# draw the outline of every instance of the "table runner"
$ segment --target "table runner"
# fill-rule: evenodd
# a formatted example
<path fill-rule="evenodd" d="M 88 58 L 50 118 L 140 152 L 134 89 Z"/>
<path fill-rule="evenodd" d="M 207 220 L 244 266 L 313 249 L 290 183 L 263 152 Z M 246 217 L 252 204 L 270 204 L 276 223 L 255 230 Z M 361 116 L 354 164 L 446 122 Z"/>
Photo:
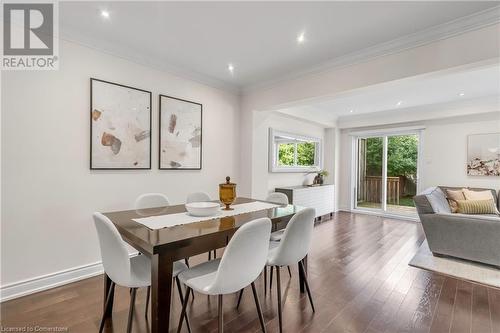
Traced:
<path fill-rule="evenodd" d="M 228 211 L 220 209 L 218 213 L 214 216 L 202 217 L 191 216 L 187 212 L 154 216 L 134 219 L 132 220 L 154 230 L 163 228 L 209 220 L 218 219 L 224 217 L 233 216 L 246 213 L 280 207 L 280 205 L 256 201 L 257 202 L 244 203 L 231 206 L 235 210 Z"/>

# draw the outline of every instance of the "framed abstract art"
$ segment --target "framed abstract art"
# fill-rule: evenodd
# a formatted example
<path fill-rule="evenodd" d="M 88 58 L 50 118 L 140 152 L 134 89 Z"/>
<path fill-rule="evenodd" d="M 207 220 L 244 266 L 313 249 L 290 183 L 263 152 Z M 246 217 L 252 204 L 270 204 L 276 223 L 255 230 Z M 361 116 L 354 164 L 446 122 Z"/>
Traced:
<path fill-rule="evenodd" d="M 159 145 L 159 168 L 169 170 L 175 169 L 190 170 L 200 170 L 202 167 L 202 104 L 181 99 L 164 95 L 159 95 L 159 122 L 160 126 Z"/>
<path fill-rule="evenodd" d="M 500 133 L 493 133 L 489 134 L 477 134 L 468 136 L 467 163 L 467 174 L 470 176 L 500 176 Z"/>
<path fill-rule="evenodd" d="M 152 118 L 151 107 L 152 94 L 148 91 L 107 81 L 91 78 L 90 83 L 91 92 L 90 111 L 90 169 L 98 170 L 113 169 L 151 169 L 151 122 Z"/>

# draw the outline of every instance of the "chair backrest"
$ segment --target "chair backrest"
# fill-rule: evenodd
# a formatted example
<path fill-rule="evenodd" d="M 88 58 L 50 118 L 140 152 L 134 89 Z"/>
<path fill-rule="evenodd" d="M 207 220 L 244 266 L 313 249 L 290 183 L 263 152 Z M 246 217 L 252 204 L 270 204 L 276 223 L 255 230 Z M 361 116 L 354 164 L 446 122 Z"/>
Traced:
<path fill-rule="evenodd" d="M 107 217 L 100 213 L 97 212 L 93 214 L 95 227 L 96 227 L 100 245 L 102 261 L 106 274 L 116 283 L 122 285 L 126 284 L 130 277 L 130 260 L 126 246 L 114 224 Z"/>
<path fill-rule="evenodd" d="M 282 205 L 288 205 L 289 203 L 289 201 L 287 195 L 283 193 L 279 192 L 272 192 L 267 196 L 266 201 L 267 201 Z"/>
<path fill-rule="evenodd" d="M 206 202 L 211 201 L 210 197 L 206 193 L 202 192 L 193 192 L 195 193 L 191 193 L 187 196 L 186 203 L 199 202 Z"/>
<path fill-rule="evenodd" d="M 312 240 L 312 234 L 314 226 L 315 210 L 312 208 L 305 208 L 293 216 L 288 223 L 274 255 L 271 259 L 275 265 L 283 266 L 295 264 L 304 258 L 308 254 Z"/>
<path fill-rule="evenodd" d="M 222 257 L 214 282 L 209 288 L 211 293 L 218 294 L 226 294 L 235 292 L 247 286 L 257 278 L 265 266 L 269 249 L 269 240 L 271 229 L 271 220 L 268 218 L 260 218 L 247 223 L 240 227 L 234 235 L 227 246 Z"/>
<path fill-rule="evenodd" d="M 134 205 L 135 209 L 143 209 L 160 207 L 169 206 L 169 201 L 167 196 L 161 193 L 144 193 L 146 194 L 141 194 L 135 201 Z"/>

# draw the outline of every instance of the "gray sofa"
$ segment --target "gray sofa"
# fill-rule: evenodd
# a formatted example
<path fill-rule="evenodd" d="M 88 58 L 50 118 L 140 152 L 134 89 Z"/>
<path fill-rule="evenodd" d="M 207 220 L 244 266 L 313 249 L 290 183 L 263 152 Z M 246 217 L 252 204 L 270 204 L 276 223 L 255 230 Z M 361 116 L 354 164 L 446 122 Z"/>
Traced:
<path fill-rule="evenodd" d="M 500 217 L 497 215 L 471 215 L 452 213 L 448 204 L 445 193 L 446 189 L 461 189 L 459 188 L 447 187 L 440 186 L 428 189 L 413 198 L 431 251 L 436 255 L 442 255 L 455 257 L 483 263 L 500 267 Z M 468 188 L 472 190 L 480 191 L 491 190 L 498 208 L 500 199 L 496 191 L 492 189 Z"/>

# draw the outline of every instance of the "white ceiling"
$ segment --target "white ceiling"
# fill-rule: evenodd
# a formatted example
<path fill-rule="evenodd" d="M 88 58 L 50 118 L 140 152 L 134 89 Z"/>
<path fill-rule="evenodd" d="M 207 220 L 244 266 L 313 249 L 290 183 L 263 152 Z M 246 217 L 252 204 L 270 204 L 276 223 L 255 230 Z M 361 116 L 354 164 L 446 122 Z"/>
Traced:
<path fill-rule="evenodd" d="M 499 99 L 490 97 L 500 97 L 500 65 L 492 65 L 484 67 L 453 72 L 431 74 L 393 81 L 346 92 L 314 102 L 308 102 L 304 104 L 277 110 L 279 112 L 327 125 L 335 123 L 337 120 L 384 111 L 406 111 L 417 112 L 427 109 L 414 107 L 450 103 L 456 109 L 463 105 L 469 105 L 472 100 L 478 105 L 482 105 L 478 101 L 486 99 L 494 102 L 495 112 L 500 110 Z"/>
<path fill-rule="evenodd" d="M 496 6 L 497 2 L 464 1 L 456 2 L 252 2 L 70 2 L 60 2 L 60 33 L 63 38 L 89 45 L 102 50 L 181 73 L 188 73 L 192 77 L 221 83 L 236 88 L 247 87 L 288 75 L 293 72 L 301 72 L 336 58 L 386 42 Z M 305 35 L 306 42 L 298 46 L 296 39 L 302 31 Z M 110 18 L 105 20 L 100 14 L 101 10 L 109 10 Z M 227 67 L 230 62 L 235 66 L 234 76 L 230 74 Z"/>

